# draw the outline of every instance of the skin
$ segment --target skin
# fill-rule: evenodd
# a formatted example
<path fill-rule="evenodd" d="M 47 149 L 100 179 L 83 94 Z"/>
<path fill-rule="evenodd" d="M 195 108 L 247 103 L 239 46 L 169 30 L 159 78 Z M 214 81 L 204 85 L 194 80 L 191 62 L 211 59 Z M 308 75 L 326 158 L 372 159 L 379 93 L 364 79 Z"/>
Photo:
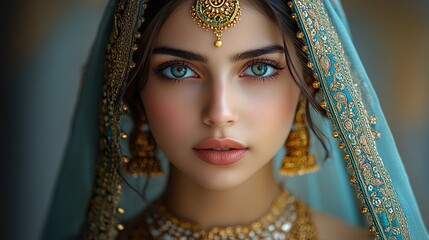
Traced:
<path fill-rule="evenodd" d="M 252 8 L 243 6 L 246 11 L 238 25 L 224 32 L 222 39 L 224 43 L 221 48 L 213 47 L 214 35 L 199 27 L 190 16 L 191 3 L 188 2 L 173 12 L 164 25 L 155 42 L 155 49 L 162 47 L 198 53 L 208 61 L 197 61 L 189 60 L 169 54 L 153 54 L 151 60 L 151 68 L 155 69 L 169 61 L 184 61 L 198 76 L 186 78 L 182 81 L 165 80 L 157 71 L 151 71 L 147 84 L 141 93 L 141 97 L 149 124 L 156 141 L 171 162 L 171 171 L 165 199 L 170 209 L 178 215 L 200 224 L 204 228 L 221 225 L 236 224 L 253 220 L 262 215 L 279 192 L 271 167 L 272 158 L 284 143 L 291 127 L 300 92 L 287 69 L 283 50 L 251 58 L 233 60 L 234 56 L 250 51 L 276 45 L 283 46 L 283 37 L 278 28 L 263 15 Z M 206 138 L 227 138 L 235 139 L 250 148 L 242 160 L 232 165 L 225 166 L 211 165 L 199 159 L 192 148 Z M 277 71 L 276 76 L 262 80 L 245 74 L 248 67 L 255 59 L 276 62 L 283 70 Z"/>
<path fill-rule="evenodd" d="M 272 158 L 284 143 L 290 131 L 299 97 L 300 91 L 294 82 L 287 67 L 284 52 L 284 36 L 277 26 L 252 6 L 241 3 L 243 11 L 240 22 L 223 33 L 221 48 L 213 47 L 215 38 L 212 32 L 204 30 L 193 21 L 189 12 L 192 2 L 188 1 L 172 12 L 162 28 L 155 42 L 155 51 L 151 58 L 151 68 L 147 84 L 141 92 L 141 98 L 150 128 L 158 145 L 170 161 L 170 174 L 164 197 L 165 203 L 172 213 L 182 218 L 197 223 L 205 230 L 211 227 L 243 224 L 253 221 L 264 214 L 280 191 L 279 185 L 274 176 L 272 168 Z M 193 149 L 195 145 L 208 138 L 233 138 L 249 148 L 243 159 L 231 165 L 211 165 L 198 158 Z M 258 63 L 268 67 L 270 75 L 263 78 L 254 76 L 251 67 Z M 186 64 L 187 73 L 183 79 L 171 79 L 171 68 Z M 258 56 L 242 55 L 258 49 L 272 49 Z M 186 51 L 197 55 L 200 59 L 190 59 L 180 54 Z M 316 213 L 317 221 L 330 220 L 322 215 Z M 293 61 L 297 62 L 296 55 L 292 53 Z M 325 228 L 318 227 L 319 232 Z"/>

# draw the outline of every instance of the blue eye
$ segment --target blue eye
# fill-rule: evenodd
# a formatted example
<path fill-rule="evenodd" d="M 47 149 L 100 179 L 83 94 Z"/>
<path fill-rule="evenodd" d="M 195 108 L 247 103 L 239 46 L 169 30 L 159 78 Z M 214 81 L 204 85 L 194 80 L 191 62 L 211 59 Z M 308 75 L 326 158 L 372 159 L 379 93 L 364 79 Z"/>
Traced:
<path fill-rule="evenodd" d="M 169 66 L 168 66 L 161 71 L 166 77 L 173 79 L 180 79 L 184 78 L 193 77 L 197 76 L 197 74 L 187 66 L 183 64 L 173 64 Z"/>
<path fill-rule="evenodd" d="M 249 76 L 262 77 L 267 77 L 273 75 L 276 71 L 275 67 L 274 67 L 269 64 L 261 62 L 259 62 L 251 65 L 244 70 L 244 74 Z"/>

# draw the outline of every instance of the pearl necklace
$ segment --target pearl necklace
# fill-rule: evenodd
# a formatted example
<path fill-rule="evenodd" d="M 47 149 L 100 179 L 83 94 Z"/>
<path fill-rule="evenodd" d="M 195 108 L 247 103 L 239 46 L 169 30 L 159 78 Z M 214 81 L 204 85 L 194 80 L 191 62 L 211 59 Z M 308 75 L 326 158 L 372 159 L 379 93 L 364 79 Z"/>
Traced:
<path fill-rule="evenodd" d="M 268 212 L 258 220 L 246 225 L 231 226 L 225 227 L 214 227 L 208 230 L 203 230 L 197 225 L 180 219 L 170 214 L 164 205 L 156 205 L 145 212 L 143 218 L 144 223 L 132 231 L 131 239 L 149 239 L 164 240 L 177 239 L 181 240 L 218 239 L 249 239 L 253 240 L 266 239 L 316 239 L 316 234 L 315 227 L 311 219 L 311 214 L 310 210 L 302 201 L 286 192 L 282 192 L 276 199 Z"/>

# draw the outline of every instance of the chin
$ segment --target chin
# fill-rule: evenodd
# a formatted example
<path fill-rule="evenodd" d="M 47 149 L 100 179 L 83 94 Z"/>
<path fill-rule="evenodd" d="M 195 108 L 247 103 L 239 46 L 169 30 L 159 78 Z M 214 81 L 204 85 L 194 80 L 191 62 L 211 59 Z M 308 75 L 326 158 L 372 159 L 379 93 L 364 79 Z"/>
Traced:
<path fill-rule="evenodd" d="M 242 184 L 250 177 L 243 173 L 238 173 L 235 171 L 225 171 L 217 169 L 215 173 L 211 171 L 209 173 L 205 172 L 200 172 L 199 175 L 194 177 L 193 181 L 200 186 L 208 190 L 215 191 L 221 191 L 231 189 L 238 186 Z"/>

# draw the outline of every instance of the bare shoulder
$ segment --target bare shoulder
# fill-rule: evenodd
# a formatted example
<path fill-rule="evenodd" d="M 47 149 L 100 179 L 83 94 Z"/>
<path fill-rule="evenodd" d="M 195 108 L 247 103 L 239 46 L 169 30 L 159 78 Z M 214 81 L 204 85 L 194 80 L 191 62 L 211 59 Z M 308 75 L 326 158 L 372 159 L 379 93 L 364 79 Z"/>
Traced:
<path fill-rule="evenodd" d="M 335 217 L 312 210 L 312 216 L 315 223 L 318 235 L 318 240 L 341 240 L 345 239 L 354 240 L 358 240 L 373 239 L 373 235 L 369 233 L 367 229 L 353 226 Z"/>

